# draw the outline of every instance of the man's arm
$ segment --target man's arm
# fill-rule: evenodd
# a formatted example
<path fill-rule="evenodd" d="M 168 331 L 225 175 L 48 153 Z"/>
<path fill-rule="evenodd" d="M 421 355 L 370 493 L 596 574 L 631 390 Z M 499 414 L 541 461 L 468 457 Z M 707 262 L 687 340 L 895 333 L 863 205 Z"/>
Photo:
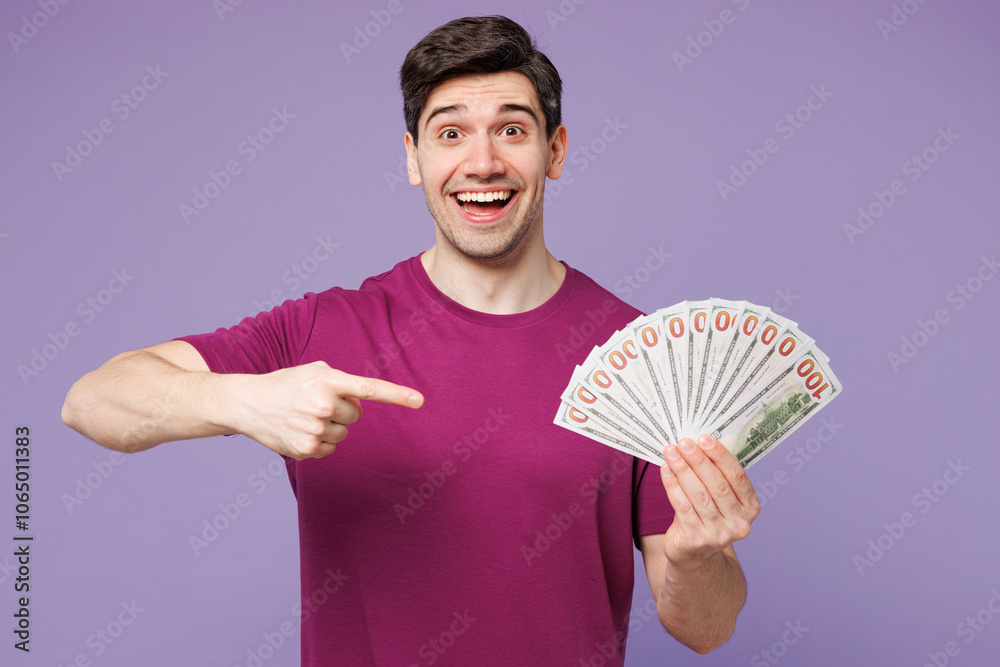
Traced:
<path fill-rule="evenodd" d="M 423 399 L 417 391 L 381 380 L 354 376 L 330 368 L 325 362 L 315 362 L 260 375 L 212 373 L 196 348 L 183 341 L 173 341 L 120 354 L 74 383 L 61 410 L 64 423 L 106 447 L 125 452 L 139 452 L 164 442 L 240 432 L 281 454 L 297 459 L 327 456 L 347 434 L 347 427 L 361 416 L 360 398 L 418 408 Z"/>
<path fill-rule="evenodd" d="M 753 488 L 735 457 L 713 437 L 703 435 L 696 444 L 689 440 L 681 440 L 682 449 L 671 445 L 665 452 L 667 463 L 661 467 L 661 478 L 675 513 L 673 522 L 665 534 L 641 536 L 639 544 L 661 623 L 677 639 L 699 653 L 708 653 L 727 641 L 734 631 L 737 616 L 746 599 L 746 582 L 731 543 L 748 536 L 751 523 L 759 513 L 760 506 Z"/>
<path fill-rule="evenodd" d="M 679 641 L 701 654 L 708 653 L 728 641 L 734 631 L 737 614 L 742 607 L 746 596 L 746 583 L 732 545 L 702 563 L 686 568 L 669 562 L 663 551 L 664 534 L 640 536 L 640 545 L 648 578 L 661 622 L 666 630 Z"/>

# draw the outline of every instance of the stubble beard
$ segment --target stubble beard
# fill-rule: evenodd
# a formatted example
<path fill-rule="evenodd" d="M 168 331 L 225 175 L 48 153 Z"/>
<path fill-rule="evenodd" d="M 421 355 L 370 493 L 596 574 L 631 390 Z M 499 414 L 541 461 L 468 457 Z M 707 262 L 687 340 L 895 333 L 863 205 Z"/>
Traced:
<path fill-rule="evenodd" d="M 461 234 L 457 229 L 464 221 L 454 224 L 450 224 L 456 215 L 450 208 L 450 202 L 432 201 L 425 191 L 426 202 L 438 229 L 447 242 L 468 260 L 503 265 L 513 264 L 530 246 L 531 242 L 524 242 L 534 223 L 543 199 L 544 189 L 529 210 L 507 213 L 514 216 L 506 223 L 507 227 L 502 230 L 493 230 L 487 233 L 479 233 Z M 524 190 L 520 188 L 519 193 L 523 194 Z"/>

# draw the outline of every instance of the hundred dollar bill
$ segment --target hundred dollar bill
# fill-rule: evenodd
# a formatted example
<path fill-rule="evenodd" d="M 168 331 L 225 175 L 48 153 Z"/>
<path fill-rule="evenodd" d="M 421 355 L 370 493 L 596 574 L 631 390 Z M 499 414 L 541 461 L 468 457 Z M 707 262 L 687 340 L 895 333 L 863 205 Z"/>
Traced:
<path fill-rule="evenodd" d="M 632 331 L 627 328 L 617 332 L 608 340 L 597 355 L 597 365 L 615 380 L 617 385 L 627 394 L 628 400 L 638 408 L 646 419 L 656 430 L 663 442 L 676 442 L 676 434 L 672 420 L 668 419 L 659 400 L 649 371 L 640 356 L 640 350 Z"/>
<path fill-rule="evenodd" d="M 706 353 L 706 346 L 710 340 L 708 336 L 709 301 L 689 302 L 687 365 L 688 372 L 685 390 L 682 399 L 684 406 L 684 415 L 682 420 L 685 425 L 685 431 L 689 431 L 694 424 L 696 416 L 694 409 L 695 387 L 700 380 L 700 375 L 702 360 Z"/>
<path fill-rule="evenodd" d="M 767 382 L 784 367 L 785 361 L 794 361 L 813 345 L 813 339 L 793 327 L 781 329 L 767 317 L 758 328 L 758 333 L 747 363 L 734 371 L 738 373 L 725 391 L 716 402 L 716 406 L 701 415 L 699 429 L 711 423 L 716 423 L 727 415 L 734 405 L 742 403 L 745 396 L 754 393 L 759 384 Z"/>
<path fill-rule="evenodd" d="M 842 388 L 838 379 L 814 349 L 810 348 L 796 360 L 787 362 L 775 376 L 752 395 L 744 397 L 743 401 L 726 415 L 725 419 L 716 425 L 712 433 L 734 455 L 744 468 L 756 461 L 809 417 L 838 395 Z"/>
<path fill-rule="evenodd" d="M 724 345 L 718 348 L 715 357 L 716 362 L 713 366 L 711 384 L 708 388 L 702 415 L 710 413 L 713 402 L 726 388 L 726 380 L 732 377 L 744 352 L 751 344 L 756 327 L 767 310 L 744 301 L 738 303 L 730 302 L 733 308 L 738 308 L 740 312 L 731 323 L 729 327 L 731 335 Z"/>
<path fill-rule="evenodd" d="M 677 438 L 682 427 L 682 405 L 680 397 L 681 386 L 685 378 L 686 370 L 680 363 L 673 338 L 668 334 L 670 322 L 683 333 L 686 326 L 680 319 L 686 316 L 686 301 L 670 309 L 662 309 L 651 315 L 636 320 L 631 328 L 642 361 L 670 430 Z"/>
<path fill-rule="evenodd" d="M 779 331 L 783 331 L 791 321 L 778 321 L 775 315 L 767 309 L 748 303 L 744 312 L 741 316 L 739 330 L 740 335 L 736 348 L 732 350 L 731 357 L 715 382 L 715 387 L 710 398 L 706 403 L 698 426 L 702 426 L 707 421 L 717 412 L 725 397 L 732 395 L 732 391 L 750 372 L 763 354 L 756 354 L 760 347 L 766 345 L 761 340 L 773 339 Z M 762 336 L 765 329 L 770 333 Z"/>
<path fill-rule="evenodd" d="M 741 303 L 713 298 L 709 301 L 704 348 L 701 355 L 699 367 L 694 375 L 697 379 L 693 388 L 693 402 L 689 410 L 691 415 L 703 415 L 703 401 L 707 402 L 708 396 L 717 377 L 725 354 L 733 337 L 733 333 L 738 330 L 738 319 L 743 309 Z"/>
<path fill-rule="evenodd" d="M 604 429 L 613 433 L 620 439 L 624 440 L 654 456 L 659 455 L 666 443 L 660 442 L 653 428 L 635 415 L 636 410 L 610 392 L 604 387 L 591 385 L 588 381 L 587 372 L 582 366 L 577 366 L 569 384 L 560 399 L 568 403 L 586 415 L 599 421 Z M 597 377 L 601 383 L 610 386 L 614 382 L 602 371 L 596 371 L 603 374 Z"/>
<path fill-rule="evenodd" d="M 562 401 L 553 423 L 562 427 L 590 438 L 603 444 L 641 459 L 649 461 L 656 465 L 661 465 L 665 462 L 662 456 L 656 456 L 644 449 L 639 448 L 626 439 L 618 436 L 613 428 L 607 428 L 600 423 L 569 403 Z"/>
<path fill-rule="evenodd" d="M 841 391 L 841 384 L 829 367 L 829 358 L 792 321 L 754 304 L 712 298 L 706 301 L 684 302 L 638 318 L 610 337 L 605 344 L 592 349 L 581 366 L 576 367 L 563 395 L 555 423 L 658 465 L 663 465 L 662 446 L 710 432 L 734 453 L 745 468 L 756 461 Z"/>
<path fill-rule="evenodd" d="M 627 389 L 616 377 L 609 373 L 600 360 L 598 352 L 580 367 L 577 378 L 582 385 L 598 396 L 602 403 L 615 409 L 619 416 L 627 418 L 632 424 L 635 433 L 659 443 L 661 448 L 669 441 L 669 437 L 662 427 L 662 422 L 643 405 L 633 399 L 634 394 Z"/>

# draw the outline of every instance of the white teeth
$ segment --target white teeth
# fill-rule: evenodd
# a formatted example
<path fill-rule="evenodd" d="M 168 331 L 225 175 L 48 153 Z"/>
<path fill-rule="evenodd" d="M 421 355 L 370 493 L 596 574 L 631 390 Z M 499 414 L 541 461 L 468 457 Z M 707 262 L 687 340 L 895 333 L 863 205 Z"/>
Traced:
<path fill-rule="evenodd" d="M 456 196 L 459 201 L 466 202 L 470 201 L 485 202 L 490 202 L 498 200 L 506 200 L 511 196 L 511 191 L 498 191 L 494 192 L 459 192 Z"/>

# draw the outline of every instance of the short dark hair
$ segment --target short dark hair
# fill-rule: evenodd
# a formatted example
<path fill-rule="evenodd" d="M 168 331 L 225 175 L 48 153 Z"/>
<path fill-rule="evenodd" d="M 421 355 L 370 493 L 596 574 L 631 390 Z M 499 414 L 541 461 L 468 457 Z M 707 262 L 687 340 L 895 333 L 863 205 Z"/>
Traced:
<path fill-rule="evenodd" d="M 536 48 L 536 44 L 525 30 L 518 24 L 505 16 L 462 17 L 439 27 L 431 32 L 409 51 L 400 70 L 400 84 L 403 96 L 405 123 L 416 145 L 419 119 L 434 88 L 449 78 L 472 74 L 487 74 L 509 71 L 520 72 L 532 82 L 544 115 L 547 140 L 551 139 L 561 120 L 561 98 L 562 84 L 559 74 L 549 59 Z"/>

